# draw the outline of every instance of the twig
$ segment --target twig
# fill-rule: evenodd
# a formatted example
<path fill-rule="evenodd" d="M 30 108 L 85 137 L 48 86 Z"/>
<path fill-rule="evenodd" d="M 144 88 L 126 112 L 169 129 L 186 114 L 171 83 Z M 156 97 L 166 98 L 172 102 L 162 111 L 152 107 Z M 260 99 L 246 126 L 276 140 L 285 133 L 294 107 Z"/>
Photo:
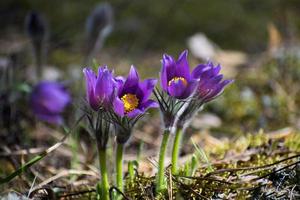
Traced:
<path fill-rule="evenodd" d="M 35 190 L 42 187 L 47 184 L 62 177 L 67 176 L 72 174 L 77 175 L 85 175 L 94 176 L 98 177 L 98 175 L 94 175 L 96 174 L 90 171 L 78 170 L 64 170 L 62 171 L 56 175 L 52 177 L 49 178 L 41 183 L 37 186 L 32 189 Z"/>

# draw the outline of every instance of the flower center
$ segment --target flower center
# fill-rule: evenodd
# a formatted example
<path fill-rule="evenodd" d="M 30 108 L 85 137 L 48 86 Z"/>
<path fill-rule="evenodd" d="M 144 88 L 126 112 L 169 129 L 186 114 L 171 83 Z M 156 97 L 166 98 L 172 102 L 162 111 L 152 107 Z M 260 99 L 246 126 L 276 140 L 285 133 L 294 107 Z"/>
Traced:
<path fill-rule="evenodd" d="M 180 82 L 181 82 L 186 86 L 187 86 L 187 82 L 185 78 L 181 77 L 175 77 L 171 79 L 168 83 L 169 86 L 174 83 L 177 84 Z"/>
<path fill-rule="evenodd" d="M 136 95 L 128 93 L 128 94 L 123 95 L 121 99 L 122 100 L 124 104 L 124 108 L 126 113 L 130 112 L 137 108 L 138 104 L 139 104 L 139 100 L 136 96 Z"/>

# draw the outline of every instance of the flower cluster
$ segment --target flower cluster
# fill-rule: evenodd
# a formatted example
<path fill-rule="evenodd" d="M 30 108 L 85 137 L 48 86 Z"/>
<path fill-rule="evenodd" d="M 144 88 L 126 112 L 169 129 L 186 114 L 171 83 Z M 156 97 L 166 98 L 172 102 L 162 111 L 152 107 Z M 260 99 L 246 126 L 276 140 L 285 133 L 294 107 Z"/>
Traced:
<path fill-rule="evenodd" d="M 92 133 L 95 136 L 98 150 L 101 173 L 101 199 L 109 200 L 108 194 L 109 186 L 106 165 L 106 148 L 112 128 L 115 132 L 116 150 L 115 162 L 116 166 L 116 185 L 119 190 L 123 192 L 123 156 L 124 146 L 130 137 L 133 128 L 136 123 L 145 113 L 150 108 L 154 108 L 159 107 L 162 117 L 164 125 L 164 132 L 159 154 L 158 169 L 156 187 L 157 193 L 165 189 L 164 164 L 169 135 L 174 131 L 175 135 L 172 154 L 172 173 L 177 175 L 177 165 L 180 143 L 184 129 L 205 103 L 207 103 L 219 96 L 227 85 L 233 82 L 233 80 L 223 80 L 223 75 L 220 73 L 221 69 L 220 65 L 215 66 L 211 61 L 204 64 L 199 64 L 191 72 L 187 57 L 189 52 L 183 51 L 176 61 L 171 55 L 164 54 L 162 60 L 162 65 L 160 76 L 161 90 L 157 88 L 154 90 L 157 80 L 153 79 L 140 80 L 137 70 L 132 66 L 127 77 L 117 76 L 106 66 L 99 67 L 96 74 L 91 68 L 84 68 L 83 72 L 86 82 L 86 100 L 88 109 L 85 114 L 89 123 Z M 61 84 L 50 82 L 43 82 L 34 88 L 31 97 L 31 106 L 34 112 L 40 119 L 55 123 L 61 123 L 62 119 L 61 115 L 65 107 L 70 101 L 70 96 Z M 149 98 L 153 92 L 156 97 L 157 102 Z"/>
<path fill-rule="evenodd" d="M 128 75 L 126 79 L 123 77 L 114 77 L 112 72 L 106 67 L 99 67 L 97 76 L 90 68 L 84 68 L 83 72 L 85 76 L 86 80 L 87 101 L 91 107 L 96 111 L 102 108 L 107 110 L 112 109 L 119 117 L 123 117 L 134 118 L 145 113 L 149 108 L 153 107 L 157 107 L 157 103 L 149 98 L 155 85 L 157 81 L 156 79 L 148 79 L 142 82 L 140 82 L 139 76 L 134 66 L 132 66 Z"/>
<path fill-rule="evenodd" d="M 141 82 L 139 76 L 134 66 L 132 66 L 127 77 L 116 76 L 106 67 L 98 67 L 98 74 L 95 74 L 90 68 L 84 68 L 83 71 L 86 81 L 86 98 L 88 103 L 94 112 L 89 112 L 87 112 L 87 117 L 89 120 L 93 132 L 96 137 L 96 140 L 100 157 L 100 164 L 102 171 L 106 171 L 106 165 L 103 157 L 106 155 L 105 150 L 110 128 L 110 122 L 114 127 L 117 145 L 116 156 L 116 182 L 119 189 L 122 190 L 123 186 L 123 157 L 124 145 L 130 137 L 133 127 L 139 118 L 150 108 L 158 107 L 158 104 L 153 100 L 149 99 L 156 84 L 157 80 L 155 79 L 147 79 Z M 103 178 L 102 189 L 103 199 L 107 199 L 107 191 L 108 184 L 106 180 L 107 175 L 102 173 Z M 94 118 L 94 113 L 98 116 Z"/>
<path fill-rule="evenodd" d="M 172 157 L 172 173 L 177 174 L 177 165 L 179 153 L 179 148 L 182 136 L 183 128 L 188 125 L 188 123 L 198 112 L 204 103 L 206 103 L 212 100 L 222 93 L 226 85 L 232 82 L 232 80 L 226 80 L 222 81 L 223 75 L 219 73 L 221 69 L 221 65 L 215 66 L 210 62 L 198 65 L 191 73 L 190 68 L 187 58 L 188 51 L 183 51 L 176 62 L 172 56 L 165 54 L 162 60 L 161 80 L 162 92 L 155 91 L 155 94 L 159 103 L 163 121 L 165 126 L 165 130 L 159 155 L 159 163 L 157 181 L 157 190 L 160 191 L 164 189 L 164 159 L 166 152 L 166 147 L 168 143 L 169 132 L 176 132 L 173 146 Z"/>

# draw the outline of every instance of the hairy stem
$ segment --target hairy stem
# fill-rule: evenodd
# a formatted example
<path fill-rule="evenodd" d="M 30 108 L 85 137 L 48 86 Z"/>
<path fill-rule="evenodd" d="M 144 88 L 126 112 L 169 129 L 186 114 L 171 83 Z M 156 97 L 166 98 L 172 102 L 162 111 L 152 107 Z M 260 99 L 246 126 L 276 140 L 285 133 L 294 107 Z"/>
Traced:
<path fill-rule="evenodd" d="M 100 149 L 98 150 L 99 156 L 99 160 L 101 176 L 101 191 L 102 189 L 101 195 L 101 199 L 105 200 L 109 200 L 109 186 L 107 170 L 106 163 L 107 158 L 106 157 L 106 150 L 104 149 Z"/>
<path fill-rule="evenodd" d="M 178 160 L 180 149 L 181 142 L 183 133 L 183 129 L 179 128 L 180 129 L 177 129 L 173 145 L 172 156 L 172 169 L 171 167 L 172 174 L 177 174 L 178 172 Z"/>
<path fill-rule="evenodd" d="M 165 187 L 164 181 L 165 183 L 164 174 L 164 166 L 166 151 L 167 146 L 170 133 L 170 131 L 166 129 L 163 134 L 163 137 L 162 142 L 160 148 L 159 156 L 158 171 L 156 183 L 156 192 L 158 193 L 162 191 Z"/>
<path fill-rule="evenodd" d="M 123 156 L 124 148 L 124 144 L 120 143 L 117 144 L 116 155 L 116 184 L 118 189 L 122 192 L 123 192 Z"/>

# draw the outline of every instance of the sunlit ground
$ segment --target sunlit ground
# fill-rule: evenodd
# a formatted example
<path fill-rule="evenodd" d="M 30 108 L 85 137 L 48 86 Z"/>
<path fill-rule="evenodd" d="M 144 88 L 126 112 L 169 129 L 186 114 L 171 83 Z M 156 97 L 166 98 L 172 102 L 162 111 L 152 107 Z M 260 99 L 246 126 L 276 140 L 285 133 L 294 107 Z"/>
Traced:
<path fill-rule="evenodd" d="M 298 199 L 300 195 L 299 163 L 300 139 L 300 55 L 299 32 L 299 7 L 296 1 L 281 1 L 213 3 L 189 1 L 179 2 L 127 2 L 114 1 L 108 6 L 100 3 L 100 15 L 90 22 L 88 18 L 99 3 L 91 0 L 86 3 L 55 2 L 47 3 L 6 1 L 0 13 L 2 27 L 0 40 L 0 197 L 6 199 L 20 199 L 24 197 L 36 199 L 99 199 L 99 190 L 96 186 L 101 179 L 96 142 L 89 130 L 87 117 L 82 117 L 86 104 L 86 82 L 82 71 L 84 67 L 108 66 L 117 75 L 127 76 L 131 65 L 135 66 L 142 80 L 149 78 L 158 78 L 157 88 L 161 88 L 160 76 L 162 65 L 163 54 L 167 53 L 176 58 L 186 48 L 191 71 L 200 63 L 205 63 L 209 60 L 222 66 L 221 74 L 227 79 L 234 79 L 233 83 L 227 86 L 220 96 L 204 105 L 184 131 L 179 157 L 179 173 L 171 173 L 172 163 L 171 158 L 174 133 L 170 136 L 165 163 L 165 191 L 158 193 L 156 182 L 159 151 L 162 139 L 163 125 L 159 109 L 149 109 L 134 127 L 131 137 L 125 145 L 124 160 L 124 192 L 115 190 L 115 159 L 116 139 L 114 130 L 107 143 L 107 156 L 108 176 L 112 198 L 118 199 L 115 194 L 122 194 L 124 199 Z M 72 100 L 62 114 L 63 121 L 60 125 L 46 122 L 37 117 L 30 103 L 32 89 L 42 80 L 56 81 L 63 84 L 69 92 Z M 31 10 L 35 10 L 33 22 L 30 17 Z"/>

